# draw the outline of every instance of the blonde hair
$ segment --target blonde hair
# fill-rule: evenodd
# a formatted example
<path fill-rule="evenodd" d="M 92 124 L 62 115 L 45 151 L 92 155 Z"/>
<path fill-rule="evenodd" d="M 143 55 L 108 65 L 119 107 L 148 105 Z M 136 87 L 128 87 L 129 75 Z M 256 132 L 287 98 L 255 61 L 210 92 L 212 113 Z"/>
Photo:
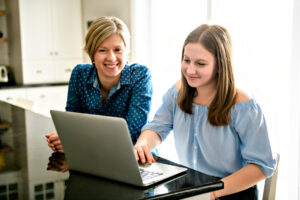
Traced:
<path fill-rule="evenodd" d="M 216 71 L 217 71 L 215 79 L 217 84 L 216 87 L 217 91 L 214 98 L 209 106 L 208 117 L 208 121 L 213 125 L 217 126 L 228 125 L 231 121 L 230 113 L 231 107 L 235 104 L 236 98 L 236 91 L 233 72 L 232 63 L 232 45 L 231 38 L 228 32 L 224 27 L 217 25 L 211 25 L 203 24 L 195 29 L 189 34 L 184 43 L 182 53 L 182 61 L 183 59 L 185 46 L 190 43 L 201 43 L 209 52 L 213 54 L 216 62 Z M 197 94 L 197 89 L 189 86 L 186 80 L 182 73 L 181 83 L 182 81 L 181 87 L 178 95 L 177 102 L 181 109 L 188 114 L 192 114 L 192 107 L 193 99 Z"/>
<path fill-rule="evenodd" d="M 88 32 L 85 38 L 85 45 L 84 50 L 86 51 L 90 58 L 93 63 L 94 61 L 94 55 L 96 51 L 99 46 L 105 39 L 111 35 L 116 33 L 120 35 L 123 40 L 125 46 L 128 51 L 129 51 L 130 45 L 130 35 L 128 29 L 126 25 L 123 21 L 116 17 L 112 16 L 105 16 L 97 19 L 92 23 L 88 30 Z"/>

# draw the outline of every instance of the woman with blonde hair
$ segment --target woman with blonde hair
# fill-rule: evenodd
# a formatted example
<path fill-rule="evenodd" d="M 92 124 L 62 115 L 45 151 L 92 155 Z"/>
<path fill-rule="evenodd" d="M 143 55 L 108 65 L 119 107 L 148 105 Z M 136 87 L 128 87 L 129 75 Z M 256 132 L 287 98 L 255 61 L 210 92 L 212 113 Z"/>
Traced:
<path fill-rule="evenodd" d="M 77 112 L 101 115 L 120 117 L 124 118 L 127 122 L 133 143 L 135 143 L 141 131 L 142 126 L 147 122 L 148 115 L 150 110 L 152 94 L 152 84 L 150 71 L 147 67 L 139 64 L 131 64 L 127 63 L 127 58 L 129 50 L 130 40 L 129 32 L 127 27 L 119 18 L 112 17 L 101 17 L 93 22 L 89 28 L 85 40 L 85 45 L 84 49 L 89 56 L 92 64 L 79 64 L 74 68 L 69 82 L 67 103 L 66 107 L 66 111 Z M 63 148 L 57 133 L 50 133 L 46 135 L 48 144 L 54 151 L 63 152 Z"/>
<path fill-rule="evenodd" d="M 232 47 L 230 35 L 224 27 L 217 25 L 203 25 L 198 27 L 189 34 L 183 45 L 181 66 L 182 78 L 172 87 L 166 93 L 163 98 L 163 103 L 156 113 L 153 121 L 143 127 L 142 132 L 134 148 L 137 160 L 143 163 L 147 162 L 151 164 L 154 160 L 151 151 L 165 139 L 172 129 L 173 130 L 175 145 L 179 160 L 181 164 L 209 175 L 221 178 L 224 183 L 224 189 L 210 193 L 211 199 L 228 199 L 233 200 L 258 199 L 256 183 L 272 175 L 276 162 L 273 157 L 266 124 L 263 113 L 257 102 L 235 86 L 232 65 Z"/>

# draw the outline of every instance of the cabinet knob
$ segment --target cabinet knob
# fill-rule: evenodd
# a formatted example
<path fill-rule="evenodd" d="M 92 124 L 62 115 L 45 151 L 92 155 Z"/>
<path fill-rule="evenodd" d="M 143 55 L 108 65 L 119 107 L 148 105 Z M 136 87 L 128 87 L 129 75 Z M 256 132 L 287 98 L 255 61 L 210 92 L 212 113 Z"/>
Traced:
<path fill-rule="evenodd" d="M 42 74 L 42 70 L 36 70 L 37 75 L 38 74 Z"/>
<path fill-rule="evenodd" d="M 49 52 L 49 55 L 52 56 L 53 56 L 54 53 L 53 52 Z"/>
<path fill-rule="evenodd" d="M 54 54 L 56 57 L 59 53 L 58 52 L 54 52 Z"/>
<path fill-rule="evenodd" d="M 6 97 L 7 102 L 8 101 L 13 100 L 13 98 L 11 97 Z"/>
<path fill-rule="evenodd" d="M 47 96 L 45 94 L 41 94 L 40 97 L 41 98 L 45 98 Z"/>
<path fill-rule="evenodd" d="M 66 73 L 69 73 L 73 70 L 70 68 L 68 68 L 64 70 Z"/>

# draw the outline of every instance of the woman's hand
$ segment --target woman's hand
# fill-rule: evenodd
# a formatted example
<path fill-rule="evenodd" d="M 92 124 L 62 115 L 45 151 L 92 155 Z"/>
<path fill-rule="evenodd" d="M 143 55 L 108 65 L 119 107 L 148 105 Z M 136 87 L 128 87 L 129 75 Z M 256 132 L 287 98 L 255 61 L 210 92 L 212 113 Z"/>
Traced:
<path fill-rule="evenodd" d="M 161 139 L 159 135 L 155 132 L 151 130 L 146 130 L 142 132 L 136 143 L 134 147 L 134 153 L 137 161 L 138 161 L 143 164 L 145 164 L 147 161 L 150 165 L 151 164 L 156 161 L 155 160 L 151 152 L 155 147 L 161 143 Z"/>
<path fill-rule="evenodd" d="M 48 144 L 48 145 L 54 152 L 58 152 L 62 153 L 64 152 L 63 147 L 59 138 L 58 134 L 55 132 L 51 132 L 53 133 L 50 133 L 46 135 L 45 136 L 47 140 Z"/>
<path fill-rule="evenodd" d="M 210 195 L 210 200 L 216 200 L 218 198 L 216 197 L 214 192 L 211 192 Z"/>
<path fill-rule="evenodd" d="M 144 163 L 148 162 L 148 164 L 153 164 L 151 163 L 155 162 L 155 159 L 154 159 L 152 154 L 150 150 L 147 146 L 148 145 L 140 145 L 136 144 L 134 147 L 134 153 L 137 161 L 138 161 L 143 164 L 146 164 Z"/>
<path fill-rule="evenodd" d="M 61 172 L 67 172 L 69 170 L 69 166 L 66 160 L 65 155 L 66 154 L 62 153 L 55 152 L 53 153 L 52 154 L 50 158 L 49 156 L 49 160 L 47 170 L 49 170 Z"/>

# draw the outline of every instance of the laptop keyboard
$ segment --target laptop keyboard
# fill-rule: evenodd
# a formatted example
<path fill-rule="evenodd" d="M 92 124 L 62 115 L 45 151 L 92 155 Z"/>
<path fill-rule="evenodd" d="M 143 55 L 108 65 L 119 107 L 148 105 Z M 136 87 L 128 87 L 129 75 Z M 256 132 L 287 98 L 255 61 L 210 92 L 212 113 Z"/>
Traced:
<path fill-rule="evenodd" d="M 141 168 L 139 168 L 140 172 L 141 175 L 144 180 L 156 177 L 161 175 L 164 173 L 159 172 L 155 172 L 146 170 Z"/>

